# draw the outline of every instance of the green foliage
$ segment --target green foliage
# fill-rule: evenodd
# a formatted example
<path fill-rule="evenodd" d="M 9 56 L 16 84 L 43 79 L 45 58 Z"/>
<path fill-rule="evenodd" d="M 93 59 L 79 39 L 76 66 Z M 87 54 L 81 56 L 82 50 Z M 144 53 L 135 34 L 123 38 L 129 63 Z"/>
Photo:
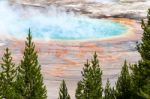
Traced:
<path fill-rule="evenodd" d="M 33 42 L 32 43 L 32 38 L 31 33 L 29 28 L 29 35 L 28 33 L 27 41 L 25 43 L 25 49 L 23 59 L 22 58 L 21 63 L 18 70 L 19 74 L 18 72 L 17 83 L 17 91 L 22 95 L 22 99 L 46 99 L 47 97 L 47 93 L 46 88 L 43 83 L 43 78 L 41 72 L 40 74 L 41 68 L 41 66 L 39 65 L 37 53 L 35 50 L 35 46 Z"/>
<path fill-rule="evenodd" d="M 101 75 L 102 77 L 102 72 L 100 68 L 98 58 L 97 60 L 97 55 L 95 52 L 93 59 L 92 59 L 90 64 L 88 60 L 87 62 L 84 66 L 83 71 L 80 73 L 82 73 L 82 77 L 83 77 L 81 81 L 79 81 L 78 86 L 76 92 L 76 99 L 102 99 L 102 80 Z"/>
<path fill-rule="evenodd" d="M 150 9 L 149 9 L 147 17 L 148 21 L 146 22 L 145 23 L 143 19 L 142 22 L 141 26 L 144 32 L 143 33 L 142 42 L 141 43 L 137 45 L 137 48 L 140 54 L 141 54 L 142 60 L 149 60 L 150 62 Z"/>
<path fill-rule="evenodd" d="M 144 32 L 143 33 L 142 42 L 139 44 L 137 46 L 139 53 L 141 54 L 142 60 L 137 63 L 139 64 L 135 64 L 131 67 L 132 73 L 133 89 L 134 97 L 135 97 L 139 99 L 146 99 L 143 97 L 149 96 L 150 94 L 150 85 L 149 87 L 150 79 L 150 9 L 148 10 L 147 19 L 148 19 L 147 22 L 144 22 L 144 20 L 142 20 L 142 25 L 141 25 Z"/>
<path fill-rule="evenodd" d="M 77 83 L 77 87 L 75 97 L 78 99 L 84 99 L 83 88 L 85 87 L 82 85 L 82 81 L 80 81 Z"/>
<path fill-rule="evenodd" d="M 118 99 L 133 99 L 131 98 L 132 94 L 131 92 L 132 88 L 131 90 L 132 86 L 131 79 L 128 68 L 127 63 L 125 60 L 124 65 L 122 68 L 122 70 L 120 76 L 119 75 L 118 80 L 116 84 L 117 98 Z"/>
<path fill-rule="evenodd" d="M 57 99 L 71 99 L 69 94 L 68 93 L 67 87 L 65 81 L 63 80 L 60 87 L 59 98 Z"/>
<path fill-rule="evenodd" d="M 111 88 L 109 80 L 107 80 L 104 92 L 104 96 L 103 99 L 116 99 L 116 93 L 114 89 L 115 88 Z"/>
<path fill-rule="evenodd" d="M 134 97 L 138 98 L 139 99 L 145 99 L 140 96 L 142 96 L 141 93 L 145 93 L 142 91 L 146 91 L 147 94 L 148 92 L 150 96 L 150 85 L 149 87 L 150 79 L 150 75 L 149 77 L 150 71 L 150 61 L 139 61 L 138 64 L 135 64 L 131 67 L 132 73 L 131 75 L 133 84 L 133 89 Z"/>
<path fill-rule="evenodd" d="M 150 9 L 148 9 L 148 15 L 147 13 L 148 22 L 149 27 L 150 25 Z"/>
<path fill-rule="evenodd" d="M 7 99 L 16 99 L 17 93 L 15 91 L 15 86 L 14 88 L 16 76 L 16 69 L 15 65 L 12 61 L 11 53 L 10 52 L 8 48 L 6 48 L 6 50 L 2 58 L 1 68 L 2 70 L 0 73 L 0 97 L 5 97 Z"/>
<path fill-rule="evenodd" d="M 146 93 L 144 89 L 144 91 L 141 90 L 140 92 L 140 96 L 144 99 L 150 99 L 150 95 L 149 94 L 150 92 Z M 150 86 L 147 86 L 147 88 L 150 88 Z"/>
<path fill-rule="evenodd" d="M 144 99 L 150 99 L 150 88 L 149 90 L 150 86 L 150 79 L 146 82 L 148 83 L 144 86 L 143 87 L 140 91 L 139 95 Z"/>

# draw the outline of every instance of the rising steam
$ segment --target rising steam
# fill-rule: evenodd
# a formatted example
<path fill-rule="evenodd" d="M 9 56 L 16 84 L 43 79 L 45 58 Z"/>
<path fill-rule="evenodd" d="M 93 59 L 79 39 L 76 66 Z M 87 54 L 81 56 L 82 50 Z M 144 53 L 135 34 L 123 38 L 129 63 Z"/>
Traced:
<path fill-rule="evenodd" d="M 73 13 L 69 15 L 61 10 L 56 9 L 55 7 L 41 8 L 38 9 L 33 7 L 28 7 L 17 5 L 12 5 L 10 6 L 9 2 L 4 1 L 0 1 L 0 33 L 1 39 L 12 39 L 14 38 L 21 39 L 26 37 L 28 28 L 31 28 L 33 37 L 37 39 L 43 39 L 47 40 L 52 39 L 70 40 L 89 39 L 101 38 L 118 35 L 124 32 L 127 28 L 121 24 L 119 23 L 108 20 L 106 20 L 92 19 L 87 17 L 75 16 Z"/>

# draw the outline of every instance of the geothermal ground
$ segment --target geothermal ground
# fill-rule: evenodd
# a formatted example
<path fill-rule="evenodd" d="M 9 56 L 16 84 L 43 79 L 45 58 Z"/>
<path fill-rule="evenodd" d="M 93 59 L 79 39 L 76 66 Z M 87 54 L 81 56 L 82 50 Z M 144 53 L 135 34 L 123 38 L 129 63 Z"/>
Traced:
<path fill-rule="evenodd" d="M 48 98 L 51 99 L 57 99 L 59 86 L 62 79 L 65 79 L 68 87 L 69 92 L 72 98 L 74 99 L 74 95 L 76 87 L 77 82 L 81 79 L 81 71 L 87 59 L 91 59 L 93 54 L 95 51 L 97 52 L 101 67 L 103 71 L 103 84 L 105 84 L 106 80 L 109 79 L 113 87 L 114 84 L 115 86 L 115 82 L 120 72 L 124 60 L 127 60 L 129 64 L 130 63 L 135 63 L 141 58 L 136 50 L 136 42 L 140 39 L 141 35 L 141 32 L 139 24 L 136 21 L 128 19 L 124 19 L 120 18 L 122 19 L 112 19 L 114 20 L 123 22 L 129 26 L 133 26 L 130 29 L 129 33 L 125 33 L 125 34 L 120 36 L 107 39 L 100 40 L 84 41 L 69 41 L 71 42 L 65 41 L 42 41 L 44 42 L 35 41 L 36 45 L 36 48 L 39 56 L 39 60 L 42 66 L 42 72 L 44 76 L 44 81 L 47 87 L 48 93 Z M 22 57 L 23 52 L 24 48 L 24 41 L 20 40 L 4 40 L 6 41 L 1 41 L 0 55 L 1 57 L 4 52 L 4 48 L 9 47 L 11 50 L 13 55 L 14 61 L 19 62 L 19 61 Z"/>
<path fill-rule="evenodd" d="M 142 32 L 139 22 L 139 20 L 146 17 L 146 12 L 148 7 L 150 7 L 150 1 L 145 2 L 119 3 L 103 3 L 82 1 L 82 2 L 77 1 L 75 2 L 59 1 L 55 1 L 43 2 L 36 2 L 32 3 L 28 1 L 21 2 L 17 2 L 17 6 L 21 4 L 25 7 L 36 7 L 44 9 L 50 6 L 54 6 L 62 9 L 68 12 L 73 12 L 78 15 L 84 15 L 96 18 L 108 18 L 112 20 L 118 21 L 128 26 L 129 27 L 129 31 L 123 35 L 107 39 L 94 40 L 84 41 L 43 41 L 35 41 L 39 57 L 39 60 L 42 66 L 42 72 L 44 76 L 44 81 L 47 87 L 48 93 L 48 99 L 57 99 L 60 82 L 63 79 L 65 79 L 68 87 L 69 92 L 72 98 L 72 99 L 76 98 L 74 96 L 77 82 L 81 79 L 81 71 L 87 59 L 91 59 L 94 52 L 96 51 L 98 55 L 103 73 L 103 85 L 107 81 L 105 80 L 110 79 L 112 86 L 115 85 L 115 82 L 120 72 L 124 60 L 126 60 L 130 63 L 136 63 L 140 59 L 140 55 L 138 53 L 136 49 L 136 42 L 140 40 Z M 22 54 L 24 49 L 24 41 L 20 40 L 10 39 L 12 40 L 1 40 L 0 43 L 1 48 L 0 49 L 0 56 L 2 56 L 5 48 L 8 47 L 11 49 L 13 55 L 14 61 L 18 62 L 22 58 Z"/>

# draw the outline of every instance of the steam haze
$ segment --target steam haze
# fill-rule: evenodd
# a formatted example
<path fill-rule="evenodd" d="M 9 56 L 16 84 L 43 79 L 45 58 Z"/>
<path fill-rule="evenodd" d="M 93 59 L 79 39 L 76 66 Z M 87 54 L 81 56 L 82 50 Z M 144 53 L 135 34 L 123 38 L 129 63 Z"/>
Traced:
<path fill-rule="evenodd" d="M 66 13 L 64 9 L 59 9 L 53 6 L 45 8 L 41 8 L 39 7 L 38 9 L 32 6 L 23 6 L 15 4 L 16 5 L 10 5 L 9 2 L 5 1 L 0 1 L 0 33 L 1 39 L 24 39 L 26 38 L 28 29 L 31 28 L 32 34 L 35 40 L 36 39 L 49 40 L 53 39 L 66 40 L 72 40 L 91 39 L 102 38 L 114 36 L 122 34 L 128 28 L 123 25 L 116 22 L 110 20 L 98 19 L 94 19 L 83 16 L 77 16 L 73 13 Z"/>
<path fill-rule="evenodd" d="M 39 9 L 31 7 L 24 7 L 20 5 L 10 5 L 8 1 L 0 1 L 0 35 L 2 38 L 0 39 L 10 39 L 14 38 L 21 39 L 26 37 L 28 29 L 31 28 L 33 36 L 38 35 L 35 32 L 49 25 L 50 24 L 54 26 L 59 26 L 64 28 L 68 28 L 68 24 L 65 24 L 68 18 L 66 17 L 73 17 L 74 15 L 73 13 L 69 15 L 64 12 L 62 12 L 54 7 L 45 8 L 45 12 L 44 12 L 40 11 L 40 7 Z M 46 37 L 47 34 L 46 33 L 43 35 L 41 35 Z M 61 17 L 60 15 L 61 12 Z M 42 10 L 44 11 L 44 9 Z M 41 36 L 40 34 L 39 36 Z"/>

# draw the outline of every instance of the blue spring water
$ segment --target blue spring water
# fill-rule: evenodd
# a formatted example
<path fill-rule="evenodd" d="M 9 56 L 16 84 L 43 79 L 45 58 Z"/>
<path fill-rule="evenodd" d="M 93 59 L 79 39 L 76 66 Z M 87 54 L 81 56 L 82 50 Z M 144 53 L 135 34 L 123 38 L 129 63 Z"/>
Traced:
<path fill-rule="evenodd" d="M 124 25 L 118 22 L 113 21 L 109 20 L 101 19 L 96 19 L 77 17 L 67 17 L 58 19 L 54 17 L 46 19 L 42 22 L 41 18 L 30 18 L 26 20 L 22 20 L 18 21 L 20 24 L 20 26 L 23 25 L 22 27 L 27 27 L 26 28 L 24 28 L 24 34 L 25 32 L 29 26 L 31 28 L 33 37 L 40 39 L 47 39 L 64 40 L 77 40 L 94 39 L 99 39 L 104 38 L 111 37 L 123 34 L 128 28 Z"/>
<path fill-rule="evenodd" d="M 47 20 L 48 23 L 45 25 L 44 25 L 33 20 L 27 21 L 28 24 L 29 22 L 31 29 L 32 27 L 33 35 L 34 37 L 39 38 L 44 38 L 46 37 L 52 39 L 72 40 L 76 40 L 91 39 L 105 38 L 115 36 L 120 35 L 126 31 L 127 29 L 127 27 L 117 22 L 112 21 L 108 20 L 100 19 L 102 20 L 95 19 L 85 18 L 87 19 L 79 18 L 71 17 L 73 18 L 69 18 L 63 21 L 63 23 L 59 22 L 59 20 L 58 19 L 58 24 L 54 24 L 50 21 Z M 37 25 L 38 23 L 39 25 Z M 40 25 L 40 27 L 38 26 Z"/>

